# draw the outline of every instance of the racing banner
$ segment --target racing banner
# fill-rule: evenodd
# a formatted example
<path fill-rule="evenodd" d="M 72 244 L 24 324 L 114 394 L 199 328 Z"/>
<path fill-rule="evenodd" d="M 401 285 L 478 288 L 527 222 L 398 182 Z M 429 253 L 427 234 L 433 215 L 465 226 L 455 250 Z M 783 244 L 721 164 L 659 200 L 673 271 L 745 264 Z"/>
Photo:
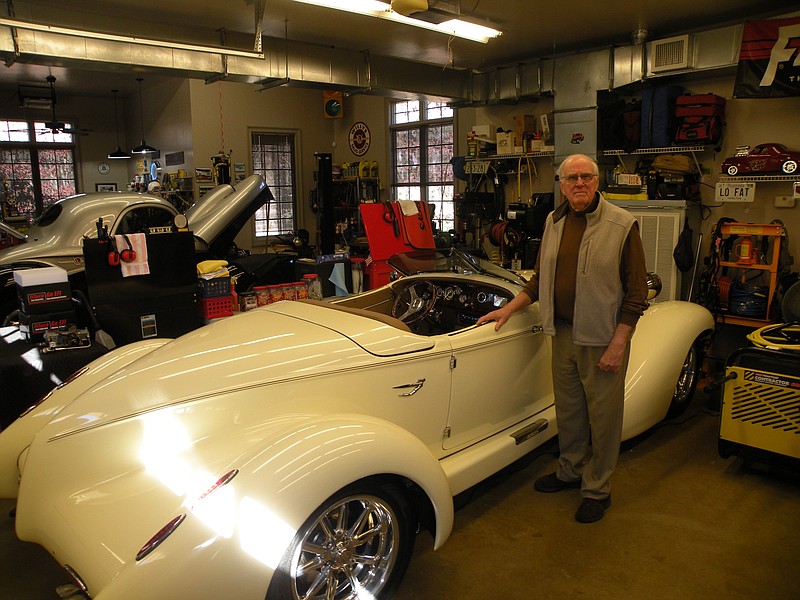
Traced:
<path fill-rule="evenodd" d="M 745 23 L 734 91 L 734 98 L 763 98 L 793 96 L 800 96 L 800 17 L 781 19 L 749 21 Z"/>

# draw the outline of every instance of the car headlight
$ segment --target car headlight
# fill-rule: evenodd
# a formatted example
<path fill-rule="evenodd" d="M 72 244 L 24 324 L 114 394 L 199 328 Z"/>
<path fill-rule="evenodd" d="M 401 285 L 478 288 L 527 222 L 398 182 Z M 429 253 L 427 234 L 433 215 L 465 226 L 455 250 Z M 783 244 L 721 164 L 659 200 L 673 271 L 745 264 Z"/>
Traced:
<path fill-rule="evenodd" d="M 657 273 L 653 272 L 648 272 L 646 280 L 648 291 L 647 300 L 650 301 L 654 300 L 662 291 L 662 281 L 660 277 Z"/>

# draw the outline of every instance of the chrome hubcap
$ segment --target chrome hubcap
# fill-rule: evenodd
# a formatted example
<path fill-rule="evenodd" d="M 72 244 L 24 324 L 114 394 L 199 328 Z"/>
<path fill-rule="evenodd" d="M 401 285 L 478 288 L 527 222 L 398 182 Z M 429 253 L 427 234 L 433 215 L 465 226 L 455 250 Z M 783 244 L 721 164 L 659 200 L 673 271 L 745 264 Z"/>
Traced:
<path fill-rule="evenodd" d="M 387 581 L 396 561 L 397 545 L 397 519 L 390 506 L 377 497 L 368 496 L 346 498 L 329 507 L 305 532 L 291 565 L 294 597 L 298 600 L 350 600 L 375 598 Z"/>

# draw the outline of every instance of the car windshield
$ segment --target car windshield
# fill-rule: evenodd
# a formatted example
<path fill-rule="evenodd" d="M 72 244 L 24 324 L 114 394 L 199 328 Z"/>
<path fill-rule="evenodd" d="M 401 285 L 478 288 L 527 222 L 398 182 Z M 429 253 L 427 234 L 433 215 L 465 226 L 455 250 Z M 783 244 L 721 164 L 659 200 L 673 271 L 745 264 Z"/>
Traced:
<path fill-rule="evenodd" d="M 520 285 L 525 285 L 525 279 L 514 273 L 484 259 L 454 248 L 434 249 L 421 250 L 393 255 L 388 261 L 391 266 L 405 275 L 436 272 L 441 273 L 458 273 L 467 275 L 476 273 L 496 277 Z"/>

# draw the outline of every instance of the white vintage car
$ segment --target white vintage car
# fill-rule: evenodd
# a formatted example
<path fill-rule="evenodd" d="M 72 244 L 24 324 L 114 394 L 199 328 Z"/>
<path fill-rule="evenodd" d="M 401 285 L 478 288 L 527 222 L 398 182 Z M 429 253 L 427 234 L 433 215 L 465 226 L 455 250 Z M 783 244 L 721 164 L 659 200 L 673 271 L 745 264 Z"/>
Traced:
<path fill-rule="evenodd" d="M 65 269 L 73 289 L 87 291 L 84 269 L 83 240 L 98 237 L 100 226 L 105 227 L 108 234 L 145 233 L 171 228 L 179 213 L 171 203 L 161 197 L 142 193 L 105 192 L 81 194 L 63 199 L 48 207 L 24 235 L 0 224 L 0 230 L 17 239 L 20 243 L 0 251 L 0 321 L 19 306 L 13 272 L 24 269 L 55 266 Z M 258 209 L 274 197 L 262 176 L 255 174 L 233 185 L 227 184 L 216 186 L 185 211 L 185 219 L 194 236 L 197 259 L 219 258 L 230 259 L 235 237 Z M 248 270 L 265 271 L 265 264 L 276 256 L 259 255 L 248 258 Z M 249 274 L 241 280 L 250 284 L 253 278 Z"/>
<path fill-rule="evenodd" d="M 20 539 L 40 544 L 69 572 L 79 590 L 95 600 L 236 598 L 241 600 L 387 598 L 399 585 L 410 558 L 418 525 L 431 530 L 436 549 L 446 542 L 454 521 L 454 497 L 557 435 L 550 370 L 550 339 L 541 333 L 538 303 L 515 314 L 501 330 L 474 324 L 478 316 L 510 300 L 524 283 L 512 273 L 453 251 L 449 255 L 397 256 L 392 263 L 406 275 L 379 289 L 333 301 L 283 301 L 213 323 L 176 339 L 145 340 L 121 347 L 94 361 L 0 434 L 0 495 L 17 498 L 16 531 Z M 715 325 L 709 312 L 697 304 L 669 301 L 652 305 L 641 319 L 633 339 L 626 395 L 624 438 L 631 438 L 685 407 L 696 381 L 700 346 Z"/>

